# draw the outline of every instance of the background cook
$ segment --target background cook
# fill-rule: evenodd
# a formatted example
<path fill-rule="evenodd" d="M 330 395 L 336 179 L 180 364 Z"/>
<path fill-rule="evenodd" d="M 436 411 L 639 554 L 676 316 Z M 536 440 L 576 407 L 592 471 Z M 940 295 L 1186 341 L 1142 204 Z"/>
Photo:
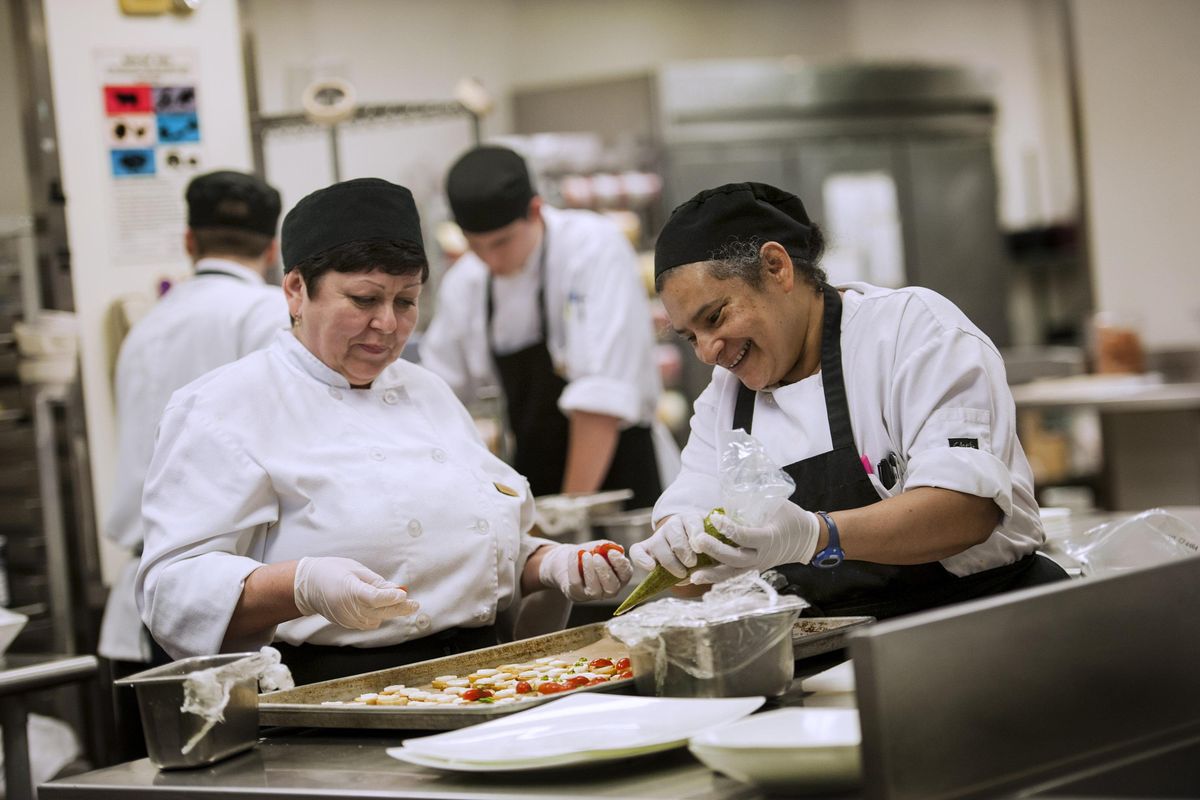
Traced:
<path fill-rule="evenodd" d="M 944 297 L 923 288 L 885 289 L 859 282 L 831 288 L 818 265 L 825 241 L 796 196 L 764 184 L 741 182 L 701 192 L 673 212 L 656 244 L 656 283 L 674 329 L 691 342 L 699 359 L 714 366 L 712 381 L 696 401 L 680 475 L 655 506 L 656 534 L 632 548 L 632 560 L 650 569 L 656 562 L 682 577 L 698 551 L 710 554 L 721 566 L 695 572 L 694 583 L 710 583 L 737 570 L 779 568 L 790 590 L 811 602 L 815 614 L 890 616 L 1066 577 L 1060 567 L 1034 553 L 1044 540 L 1029 466 L 1016 435 L 1015 411 L 1000 354 L 986 336 Z M 792 498 L 767 524 L 753 529 L 717 515 L 716 528 L 740 546 L 730 546 L 702 533 L 701 517 L 720 503 L 717 444 L 720 432 L 735 427 L 752 432 L 797 482 Z"/>
<path fill-rule="evenodd" d="M 516 153 L 503 147 L 485 146 L 469 150 L 451 167 L 445 183 L 449 203 L 472 251 L 455 262 L 439 287 L 437 308 L 420 346 L 422 363 L 442 377 L 468 403 L 482 385 L 501 385 L 515 442 L 514 466 L 529 479 L 534 495 L 619 489 L 633 489 L 629 508 L 651 507 L 677 466 L 678 450 L 664 429 L 655 430 L 655 413 L 661 385 L 655 362 L 652 317 L 633 248 L 614 223 L 591 211 L 552 209 L 535 192 L 525 161 Z"/>
<path fill-rule="evenodd" d="M 555 544 L 529 537 L 533 504 L 525 479 L 486 450 L 468 414 L 441 378 L 398 357 L 417 321 L 419 296 L 429 272 L 411 192 L 381 179 L 360 179 L 333 185 L 305 197 L 287 214 L 283 226 L 284 289 L 294 326 L 264 350 L 215 371 L 176 392 L 163 414 L 143 501 L 146 542 L 138 577 L 143 620 L 173 657 L 250 649 L 274 641 L 300 683 L 355 673 L 495 644 L 499 618 L 523 597 L 549 587 L 576 601 L 615 594 L 632 571 L 619 553 L 577 555 L 596 544 Z"/>

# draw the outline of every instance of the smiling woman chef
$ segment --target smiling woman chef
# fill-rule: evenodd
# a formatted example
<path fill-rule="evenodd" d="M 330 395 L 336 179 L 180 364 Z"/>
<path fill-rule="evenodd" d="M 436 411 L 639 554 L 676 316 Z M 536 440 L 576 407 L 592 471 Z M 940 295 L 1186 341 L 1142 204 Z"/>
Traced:
<path fill-rule="evenodd" d="M 441 378 L 399 357 L 417 321 L 418 302 L 428 271 L 416 208 L 409 190 L 379 179 L 358 179 L 324 188 L 301 200 L 283 222 L 284 289 L 294 325 L 268 348 L 215 371 L 176 392 L 163 414 L 142 503 L 147 538 L 137 581 L 143 618 L 157 641 L 174 657 L 250 649 L 274 641 L 300 683 L 354 673 L 496 644 L 496 617 L 525 596 L 548 587 L 574 600 L 614 595 L 632 572 L 621 553 L 578 555 L 600 543 L 567 546 L 529 537 L 534 505 L 525 479 L 485 449 L 467 412 Z"/>
<path fill-rule="evenodd" d="M 715 367 L 711 382 L 696 402 L 681 474 L 655 505 L 656 533 L 632 549 L 632 560 L 650 569 L 656 562 L 682 578 L 701 551 L 721 564 L 694 572 L 693 583 L 710 583 L 739 570 L 776 568 L 787 578 L 787 591 L 801 595 L 824 615 L 866 614 L 882 618 L 1066 577 L 1056 564 L 1034 553 L 1044 539 L 1028 464 L 1016 436 L 1014 406 L 999 353 L 985 335 L 945 298 L 922 288 L 888 290 L 857 282 L 833 289 L 818 265 L 825 241 L 796 196 L 764 184 L 742 182 L 702 192 L 673 212 L 656 244 L 656 283 L 674 329 L 691 342 L 699 359 Z M 721 432 L 733 428 L 750 430 L 797 483 L 790 502 L 762 527 L 743 526 L 716 514 L 714 524 L 736 547 L 703 533 L 702 517 L 720 502 L 717 443 Z"/>

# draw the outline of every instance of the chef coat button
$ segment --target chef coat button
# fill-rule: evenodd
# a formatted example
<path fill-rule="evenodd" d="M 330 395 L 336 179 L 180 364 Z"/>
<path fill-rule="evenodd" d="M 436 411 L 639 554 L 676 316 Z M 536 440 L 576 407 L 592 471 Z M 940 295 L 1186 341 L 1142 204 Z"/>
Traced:
<path fill-rule="evenodd" d="M 428 630 L 432 624 L 431 618 L 426 613 L 421 613 L 416 616 L 414 621 L 417 628 L 423 631 Z"/>
<path fill-rule="evenodd" d="M 381 461 L 385 460 L 385 454 L 381 449 L 377 448 L 373 448 L 370 454 L 372 459 L 377 461 Z"/>
<path fill-rule="evenodd" d="M 408 523 L 407 527 L 409 535 L 415 538 L 420 536 L 423 531 L 421 523 L 417 519 L 411 519 Z"/>
<path fill-rule="evenodd" d="M 342 396 L 340 390 L 331 386 L 328 390 L 330 397 L 336 400 L 340 400 Z"/>
<path fill-rule="evenodd" d="M 482 518 L 477 520 L 476 527 L 480 533 L 485 533 L 489 531 L 490 525 L 488 520 Z"/>
<path fill-rule="evenodd" d="M 383 399 L 385 403 L 395 405 L 399 400 L 399 394 L 396 390 L 386 390 L 383 395 Z"/>
<path fill-rule="evenodd" d="M 448 456 L 446 452 L 440 448 L 436 448 L 432 451 L 431 455 L 434 460 L 440 463 L 446 461 Z"/>

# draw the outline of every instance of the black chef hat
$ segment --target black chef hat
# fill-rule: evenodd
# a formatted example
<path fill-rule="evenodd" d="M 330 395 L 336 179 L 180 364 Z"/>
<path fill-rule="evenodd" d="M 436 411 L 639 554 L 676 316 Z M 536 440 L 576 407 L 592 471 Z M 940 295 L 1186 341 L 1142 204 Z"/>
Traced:
<path fill-rule="evenodd" d="M 410 243 L 424 250 L 419 215 L 410 189 L 377 178 L 361 178 L 334 184 L 314 192 L 301 199 L 285 216 L 282 228 L 282 255 L 285 272 L 300 262 L 334 247 L 356 241 L 385 240 Z"/>
<path fill-rule="evenodd" d="M 217 227 L 242 229 L 274 237 L 281 208 L 280 194 L 274 188 L 255 176 L 234 171 L 217 171 L 193 177 L 186 190 L 186 199 L 188 207 L 188 226 L 193 229 Z"/>
<path fill-rule="evenodd" d="M 674 267 L 692 263 L 713 260 L 721 249 L 733 240 L 757 240 L 761 243 L 776 241 L 791 253 L 804 246 L 811 231 L 811 222 L 801 201 L 797 196 L 766 184 L 749 182 L 727 184 L 701 192 L 674 210 L 658 237 L 655 248 L 655 277 Z"/>
<path fill-rule="evenodd" d="M 465 232 L 484 233 L 498 229 L 526 215 L 530 201 L 535 194 L 527 166 L 521 156 L 509 149 L 496 146 L 481 146 L 468 151 L 451 168 L 446 179 L 446 193 L 457 223 Z"/>

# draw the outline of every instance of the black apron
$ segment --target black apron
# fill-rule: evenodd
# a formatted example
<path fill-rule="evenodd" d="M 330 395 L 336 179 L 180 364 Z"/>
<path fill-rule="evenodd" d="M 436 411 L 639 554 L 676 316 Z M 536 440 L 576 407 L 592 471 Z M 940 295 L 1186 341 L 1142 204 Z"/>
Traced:
<path fill-rule="evenodd" d="M 803 613 L 807 616 L 871 616 L 881 619 L 1066 578 L 1066 573 L 1050 560 L 1032 554 L 1014 563 L 961 578 L 947 571 L 938 561 L 914 565 L 891 565 L 847 559 L 834 568 L 825 569 L 803 564 L 786 564 L 775 568 L 787 579 L 784 592 L 801 596 L 812 605 Z M 881 499 L 870 481 L 855 446 L 843 376 L 840 344 L 842 304 L 838 290 L 824 284 L 824 313 L 821 346 L 822 381 L 833 450 L 783 467 L 797 484 L 790 500 L 806 510 L 830 512 L 865 507 Z M 751 432 L 756 392 L 740 386 L 733 417 L 733 427 Z"/>
<path fill-rule="evenodd" d="M 555 369 L 547 344 L 548 333 L 544 286 L 547 239 L 544 233 L 538 265 L 538 303 L 540 340 L 526 347 L 505 355 L 496 353 L 490 342 L 493 313 L 492 279 L 488 278 L 485 328 L 491 352 L 505 396 L 509 424 L 515 439 L 513 467 L 528 479 L 534 496 L 561 493 L 566 468 L 570 421 L 558 408 L 558 400 L 567 383 Z M 649 426 L 632 426 L 621 431 L 613 458 L 600 490 L 631 489 L 635 494 L 626 502 L 629 508 L 653 507 L 662 489 Z"/>

